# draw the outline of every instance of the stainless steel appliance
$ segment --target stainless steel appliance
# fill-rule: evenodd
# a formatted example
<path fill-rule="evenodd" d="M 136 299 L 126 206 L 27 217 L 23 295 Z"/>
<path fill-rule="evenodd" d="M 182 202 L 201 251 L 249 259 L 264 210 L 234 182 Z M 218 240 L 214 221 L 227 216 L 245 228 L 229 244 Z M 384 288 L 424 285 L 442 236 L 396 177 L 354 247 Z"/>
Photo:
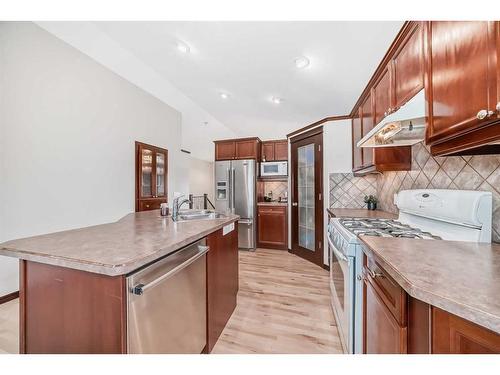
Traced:
<path fill-rule="evenodd" d="M 208 250 L 205 238 L 184 248 L 132 274 L 127 277 L 127 337 L 128 353 L 151 353 L 162 354 L 177 353 L 200 354 L 206 345 L 206 254 Z"/>
<path fill-rule="evenodd" d="M 288 162 L 284 161 L 280 161 L 276 162 L 261 162 L 260 165 L 260 176 L 263 177 L 276 177 L 287 176 L 288 174 Z"/>
<path fill-rule="evenodd" d="M 244 249 L 255 249 L 256 245 L 256 225 L 255 221 L 256 215 L 256 160 L 247 160 L 219 161 L 215 162 L 215 187 L 216 195 L 215 202 L 216 210 L 220 212 L 230 212 L 240 216 L 238 223 L 238 247 Z"/>
<path fill-rule="evenodd" d="M 362 333 L 363 290 L 362 271 L 363 251 L 357 236 L 372 236 L 410 238 L 428 240 L 454 240 L 480 242 L 491 242 L 492 196 L 490 192 L 429 189 L 400 191 L 395 198 L 395 203 L 399 209 L 398 220 L 357 218 L 331 218 L 328 227 L 328 239 L 329 245 L 331 302 L 341 336 L 341 341 L 345 351 L 349 353 L 362 353 Z"/>

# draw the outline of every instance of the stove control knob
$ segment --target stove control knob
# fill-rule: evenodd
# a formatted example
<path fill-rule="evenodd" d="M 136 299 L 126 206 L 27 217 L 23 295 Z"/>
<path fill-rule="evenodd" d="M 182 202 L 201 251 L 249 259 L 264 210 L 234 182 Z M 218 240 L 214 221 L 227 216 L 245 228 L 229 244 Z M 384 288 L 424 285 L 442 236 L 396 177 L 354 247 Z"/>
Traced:
<path fill-rule="evenodd" d="M 357 280 L 361 281 L 362 280 L 362 276 L 360 275 L 358 275 L 357 278 Z"/>

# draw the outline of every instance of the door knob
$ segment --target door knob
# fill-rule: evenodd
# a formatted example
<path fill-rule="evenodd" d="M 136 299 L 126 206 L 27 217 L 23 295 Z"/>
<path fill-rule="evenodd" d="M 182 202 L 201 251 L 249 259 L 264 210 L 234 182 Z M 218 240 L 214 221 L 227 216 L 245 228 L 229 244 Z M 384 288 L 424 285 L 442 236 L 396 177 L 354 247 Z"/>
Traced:
<path fill-rule="evenodd" d="M 485 118 L 493 115 L 495 113 L 492 111 L 483 109 L 478 112 L 476 117 L 480 120 L 485 119 Z M 497 106 L 498 108 L 498 105 Z"/>
<path fill-rule="evenodd" d="M 293 202 L 292 205 L 293 206 L 295 207 L 299 205 L 298 204 L 297 202 Z"/>

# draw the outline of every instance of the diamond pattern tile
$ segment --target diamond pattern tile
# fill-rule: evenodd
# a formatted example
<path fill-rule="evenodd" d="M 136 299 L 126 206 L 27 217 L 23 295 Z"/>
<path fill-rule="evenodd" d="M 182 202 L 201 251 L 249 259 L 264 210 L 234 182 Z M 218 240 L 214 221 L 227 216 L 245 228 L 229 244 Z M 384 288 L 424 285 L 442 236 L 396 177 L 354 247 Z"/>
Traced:
<path fill-rule="evenodd" d="M 330 184 L 329 205 L 330 208 L 361 208 L 366 206 L 363 200 L 365 195 L 377 195 L 377 186 L 378 180 L 376 175 L 370 175 L 362 177 L 356 177 L 351 174 L 332 173 L 329 177 Z"/>
<path fill-rule="evenodd" d="M 384 210 L 397 213 L 397 208 L 393 203 L 394 194 L 401 190 L 407 189 L 432 188 L 475 190 L 491 191 L 493 195 L 493 211 L 492 240 L 500 243 L 500 155 L 437 157 L 432 157 L 427 147 L 421 144 L 412 146 L 412 169 L 407 172 L 388 172 L 378 175 L 377 188 L 377 196 L 379 200 L 379 207 Z"/>

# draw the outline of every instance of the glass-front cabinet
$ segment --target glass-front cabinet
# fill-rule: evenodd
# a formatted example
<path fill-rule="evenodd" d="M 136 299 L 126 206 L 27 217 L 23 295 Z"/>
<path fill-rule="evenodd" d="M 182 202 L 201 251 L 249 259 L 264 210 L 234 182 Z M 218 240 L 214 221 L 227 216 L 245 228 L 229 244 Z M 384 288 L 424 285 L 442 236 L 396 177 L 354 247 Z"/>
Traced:
<path fill-rule="evenodd" d="M 168 160 L 168 151 L 159 147 L 137 142 L 136 143 L 136 211 L 142 211 L 158 209 L 161 203 L 167 202 L 167 182 Z"/>

